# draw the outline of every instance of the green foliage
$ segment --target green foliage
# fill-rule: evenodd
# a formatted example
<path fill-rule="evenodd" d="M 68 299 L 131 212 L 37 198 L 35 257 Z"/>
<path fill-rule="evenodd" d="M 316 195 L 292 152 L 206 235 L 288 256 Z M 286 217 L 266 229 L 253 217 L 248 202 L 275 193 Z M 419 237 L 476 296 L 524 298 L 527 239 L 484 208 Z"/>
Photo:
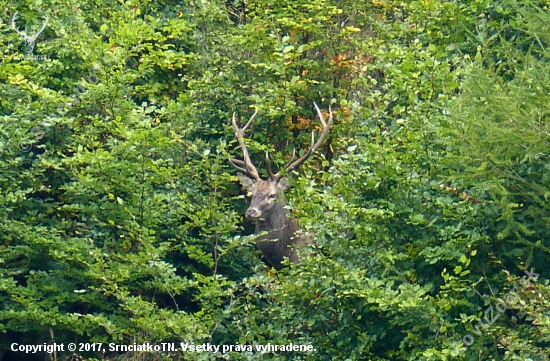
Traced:
<path fill-rule="evenodd" d="M 422 1 L 254 1 L 119 2 L 100 1 L 65 4 L 53 1 L 17 2 L 1 7 L 4 20 L 19 12 L 18 27 L 30 34 L 48 14 L 49 24 L 37 38 L 33 58 L 9 22 L 1 23 L 0 131 L 0 331 L 16 342 L 114 342 L 120 344 L 165 342 L 249 346 L 252 350 L 217 353 L 168 353 L 151 355 L 87 352 L 87 359 L 116 359 L 347 360 L 546 360 L 549 346 L 549 178 L 548 156 L 549 28 L 548 3 L 512 0 L 499 3 L 483 0 L 464 2 Z M 266 150 L 282 166 L 291 154 L 308 146 L 312 132 L 319 128 L 312 102 L 334 110 L 335 121 L 327 142 L 299 171 L 288 175 L 294 186 L 287 194 L 294 215 L 314 242 L 308 258 L 277 273 L 266 270 L 255 247 L 252 226 L 241 219 L 247 203 L 227 159 L 238 152 L 228 120 L 233 113 L 246 120 L 256 108 L 260 114 L 247 135 L 251 156 L 263 171 Z M 313 352 L 256 352 L 256 345 L 312 345 Z M 517 287 L 524 271 L 532 269 L 541 276 L 529 286 Z M 486 310 L 504 300 L 506 308 L 493 323 Z M 505 297 L 516 286 L 518 297 Z"/>

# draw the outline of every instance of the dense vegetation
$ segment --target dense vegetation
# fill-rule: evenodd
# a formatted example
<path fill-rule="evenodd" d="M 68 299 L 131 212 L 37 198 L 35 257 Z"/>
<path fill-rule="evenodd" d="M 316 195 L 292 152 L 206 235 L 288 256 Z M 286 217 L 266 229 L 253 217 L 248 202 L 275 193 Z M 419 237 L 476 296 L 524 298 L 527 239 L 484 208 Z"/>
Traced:
<path fill-rule="evenodd" d="M 129 344 L 174 342 L 244 346 L 242 352 L 78 352 L 87 359 L 175 360 L 549 360 L 550 341 L 550 73 L 550 4 L 549 0 L 394 1 L 262 0 L 238 1 L 50 1 L 2 0 L 0 33 L 0 332 L 5 350 L 14 342 L 25 344 L 84 342 Z M 288 175 L 294 187 L 286 192 L 294 215 L 315 241 L 313 256 L 279 272 L 267 268 L 254 244 L 253 225 L 242 218 L 248 202 L 228 159 L 240 153 L 229 121 L 234 111 L 244 120 L 257 109 L 259 114 L 248 135 L 248 146 L 259 168 L 264 170 L 263 155 L 268 150 L 279 166 L 285 164 L 293 151 L 308 147 L 311 131 L 318 128 L 313 102 L 335 111 L 334 124 L 325 146 L 298 171 Z M 269 344 L 311 345 L 316 351 L 259 353 L 249 348 Z M 49 19 L 32 50 L 10 24 L 16 11 L 15 26 L 30 35 Z M 51 356 L 59 361 L 70 354 L 66 351 Z M 525 283 L 525 271 L 538 273 Z"/>

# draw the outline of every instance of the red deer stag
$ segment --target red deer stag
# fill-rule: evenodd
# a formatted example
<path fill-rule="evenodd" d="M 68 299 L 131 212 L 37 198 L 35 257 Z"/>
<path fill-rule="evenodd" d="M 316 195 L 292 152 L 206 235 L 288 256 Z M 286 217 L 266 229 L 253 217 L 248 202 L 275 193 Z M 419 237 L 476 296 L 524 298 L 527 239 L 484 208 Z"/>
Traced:
<path fill-rule="evenodd" d="M 251 203 L 246 212 L 246 217 L 256 221 L 256 234 L 264 232 L 268 233 L 256 239 L 257 246 L 270 264 L 278 270 L 282 269 L 282 261 L 286 256 L 292 262 L 297 262 L 299 258 L 295 248 L 304 245 L 310 242 L 304 235 L 294 218 L 289 215 L 290 211 L 286 208 L 287 203 L 282 192 L 290 187 L 286 179 L 282 177 L 281 171 L 273 175 L 268 155 L 266 152 L 266 163 L 269 176 L 269 180 L 262 180 L 257 169 L 253 164 L 244 141 L 244 133 L 257 114 L 257 110 L 242 128 L 238 127 L 235 112 L 232 118 L 232 124 L 235 131 L 235 135 L 243 154 L 243 160 L 233 158 L 229 160 L 239 172 L 238 176 L 241 183 L 252 195 Z M 314 131 L 312 135 L 311 144 L 303 156 L 297 158 L 294 151 L 292 159 L 283 169 L 288 172 L 295 170 L 315 152 L 321 145 L 329 132 L 332 121 L 332 112 L 329 107 L 330 120 L 326 121 L 319 107 L 314 103 L 315 108 L 322 124 L 322 131 L 319 139 L 315 142 Z"/>

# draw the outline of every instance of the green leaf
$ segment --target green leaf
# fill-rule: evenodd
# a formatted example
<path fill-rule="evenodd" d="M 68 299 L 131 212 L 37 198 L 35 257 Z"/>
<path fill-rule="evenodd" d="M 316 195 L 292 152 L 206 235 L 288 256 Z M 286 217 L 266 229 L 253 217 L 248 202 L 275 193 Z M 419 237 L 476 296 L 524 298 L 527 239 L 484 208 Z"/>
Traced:
<path fill-rule="evenodd" d="M 294 50 L 294 46 L 292 45 L 287 45 L 289 46 L 285 46 L 283 49 L 283 53 L 288 53 Z"/>

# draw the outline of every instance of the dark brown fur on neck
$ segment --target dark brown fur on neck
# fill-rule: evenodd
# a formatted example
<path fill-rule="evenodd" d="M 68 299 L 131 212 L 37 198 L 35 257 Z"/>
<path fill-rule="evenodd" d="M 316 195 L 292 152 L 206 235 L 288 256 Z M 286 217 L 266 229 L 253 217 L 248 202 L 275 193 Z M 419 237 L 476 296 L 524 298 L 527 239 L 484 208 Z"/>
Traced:
<path fill-rule="evenodd" d="M 243 180 L 241 175 L 241 181 L 248 189 L 252 191 L 252 198 L 250 206 L 247 212 L 247 217 L 256 221 L 256 234 L 267 232 L 267 234 L 257 238 L 256 242 L 258 247 L 269 263 L 279 271 L 282 267 L 282 263 L 285 257 L 289 258 L 290 262 L 295 262 L 299 261 L 296 247 L 302 246 L 308 243 L 295 218 L 290 216 L 290 211 L 286 208 L 287 204 L 282 192 L 288 185 L 284 179 L 277 182 L 264 181 L 254 182 L 251 180 Z M 275 194 L 275 198 L 269 199 L 271 194 Z"/>

